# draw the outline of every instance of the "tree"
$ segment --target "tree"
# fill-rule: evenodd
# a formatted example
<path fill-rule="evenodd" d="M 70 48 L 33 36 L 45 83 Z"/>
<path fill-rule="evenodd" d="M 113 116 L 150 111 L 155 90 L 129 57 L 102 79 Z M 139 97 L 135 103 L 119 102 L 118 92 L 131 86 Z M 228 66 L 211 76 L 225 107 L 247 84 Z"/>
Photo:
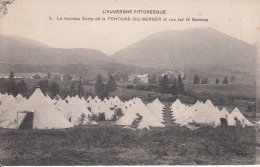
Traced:
<path fill-rule="evenodd" d="M 187 74 L 185 73 L 184 72 L 183 80 L 186 80 L 187 78 Z"/>
<path fill-rule="evenodd" d="M 121 108 L 116 108 L 115 111 L 115 113 L 112 117 L 112 121 L 114 122 L 121 118 L 123 116 L 123 112 Z"/>
<path fill-rule="evenodd" d="M 235 82 L 236 79 L 235 76 L 232 75 L 230 78 L 230 82 L 232 83 Z"/>
<path fill-rule="evenodd" d="M 100 75 L 99 74 L 96 80 L 95 87 L 95 91 L 98 97 L 103 98 L 107 97 L 108 95 L 108 93 L 106 89 L 106 86 L 103 82 L 102 76 Z"/>
<path fill-rule="evenodd" d="M 195 84 L 199 84 L 200 82 L 200 78 L 197 74 L 196 76 L 195 74 L 193 83 Z"/>
<path fill-rule="evenodd" d="M 0 78 L 0 92 L 2 93 L 6 93 L 7 91 L 7 83 L 5 79 L 4 78 Z"/>
<path fill-rule="evenodd" d="M 50 85 L 50 89 L 49 87 L 50 91 L 52 97 L 56 97 L 58 93 L 59 95 L 60 92 L 60 90 L 59 86 L 56 82 L 52 82 Z"/>
<path fill-rule="evenodd" d="M 86 115 L 83 113 L 81 113 L 80 117 L 78 119 L 78 125 L 84 125 L 85 121 L 86 121 L 87 115 Z"/>
<path fill-rule="evenodd" d="M 135 84 L 140 82 L 140 81 L 136 76 L 133 80 L 133 84 L 134 82 Z"/>
<path fill-rule="evenodd" d="M 76 86 L 76 82 L 72 82 L 70 83 L 69 94 L 71 96 L 75 96 L 77 93 Z"/>
<path fill-rule="evenodd" d="M 229 83 L 227 78 L 226 75 L 222 83 L 223 84 L 228 84 Z"/>
<path fill-rule="evenodd" d="M 109 78 L 107 84 L 107 90 L 108 92 L 112 92 L 116 90 L 117 88 L 117 84 L 114 79 L 112 75 L 109 75 Z"/>
<path fill-rule="evenodd" d="M 13 94 L 11 95 L 15 96 L 19 93 L 18 92 L 17 86 L 14 80 L 12 79 L 8 79 L 7 82 L 6 86 L 7 90 L 5 91 L 9 94 Z"/>
<path fill-rule="evenodd" d="M 50 79 L 51 79 L 51 73 L 49 71 L 47 74 L 47 78 Z"/>
<path fill-rule="evenodd" d="M 14 77 L 14 73 L 15 72 L 11 71 L 9 77 L 9 79 L 13 79 Z"/>
<path fill-rule="evenodd" d="M 176 78 L 174 78 L 172 85 L 170 88 L 170 92 L 173 96 L 178 94 L 178 82 Z"/>
<path fill-rule="evenodd" d="M 45 94 L 49 92 L 49 87 L 48 80 L 46 79 L 44 80 L 39 81 L 37 85 L 40 87 L 41 91 Z"/>
<path fill-rule="evenodd" d="M 66 98 L 69 94 L 69 90 L 66 88 L 62 88 L 64 89 L 61 89 L 59 94 L 62 98 Z"/>
<path fill-rule="evenodd" d="M 255 112 L 256 110 L 256 104 L 251 104 L 253 105 L 249 105 L 246 110 L 246 112 Z"/>
<path fill-rule="evenodd" d="M 201 84 L 209 84 L 209 79 L 206 77 L 201 79 Z"/>
<path fill-rule="evenodd" d="M 6 86 L 6 90 L 8 94 L 13 94 L 11 95 L 16 96 L 18 93 L 17 85 L 14 80 L 14 75 L 13 71 L 11 71 L 8 79 L 7 82 Z"/>
<path fill-rule="evenodd" d="M 17 87 L 18 91 L 21 95 L 26 96 L 28 91 L 27 85 L 26 84 L 23 79 L 22 80 L 18 82 Z"/>
<path fill-rule="evenodd" d="M 117 81 L 127 82 L 128 80 L 128 74 L 120 72 L 117 72 L 114 76 L 114 80 Z"/>
<path fill-rule="evenodd" d="M 150 84 L 156 84 L 157 83 L 156 80 L 157 79 L 155 75 L 149 75 L 148 82 Z"/>
<path fill-rule="evenodd" d="M 84 88 L 82 82 L 82 78 L 80 77 L 78 85 L 78 93 L 79 97 L 82 97 L 84 94 Z"/>
<path fill-rule="evenodd" d="M 168 81 L 169 83 L 168 76 L 166 75 L 164 75 L 161 79 L 159 83 L 158 91 L 163 94 L 168 93 L 169 87 L 169 86 L 168 83 L 169 85 Z"/>
<path fill-rule="evenodd" d="M 183 94 L 185 90 L 184 89 L 184 85 L 182 80 L 181 75 L 178 75 L 178 77 L 177 84 L 178 82 L 177 86 L 178 84 L 177 90 L 178 95 L 179 94 Z"/>
<path fill-rule="evenodd" d="M 71 81 L 73 77 L 71 75 L 67 74 L 64 76 L 64 80 Z"/>
<path fill-rule="evenodd" d="M 217 77 L 215 84 L 219 84 L 219 81 Z"/>
<path fill-rule="evenodd" d="M 37 74 L 33 76 L 33 79 L 40 79 L 41 77 Z"/>
<path fill-rule="evenodd" d="M 86 100 L 89 96 L 94 97 L 94 92 L 93 94 L 91 90 L 87 90 L 84 96 L 86 98 Z"/>

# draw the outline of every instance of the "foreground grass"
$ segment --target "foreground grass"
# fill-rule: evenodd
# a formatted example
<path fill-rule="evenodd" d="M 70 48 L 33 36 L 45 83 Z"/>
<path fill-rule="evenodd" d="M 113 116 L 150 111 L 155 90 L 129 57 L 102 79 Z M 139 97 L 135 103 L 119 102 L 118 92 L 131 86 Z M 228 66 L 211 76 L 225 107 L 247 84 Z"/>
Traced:
<path fill-rule="evenodd" d="M 0 163 L 3 165 L 133 165 L 142 164 L 151 165 L 155 164 L 160 165 L 173 164 L 256 164 L 256 148 L 258 148 L 260 141 L 257 141 L 256 135 L 258 130 L 252 127 L 246 127 L 244 130 L 239 127 L 220 128 L 202 128 L 195 131 L 191 131 L 184 127 L 175 126 L 167 128 L 147 130 L 135 130 L 123 129 L 117 126 L 101 126 L 93 127 L 85 126 L 71 129 L 59 130 L 44 130 L 22 131 L 0 129 Z M 20 149 L 24 150 L 24 156 L 19 159 L 14 159 L 11 155 L 11 151 Z"/>

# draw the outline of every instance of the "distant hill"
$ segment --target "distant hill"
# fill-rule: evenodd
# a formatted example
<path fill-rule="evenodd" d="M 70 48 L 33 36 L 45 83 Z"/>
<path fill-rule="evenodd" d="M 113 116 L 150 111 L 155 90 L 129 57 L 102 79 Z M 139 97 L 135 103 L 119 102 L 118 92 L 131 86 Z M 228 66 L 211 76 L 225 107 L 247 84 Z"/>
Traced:
<path fill-rule="evenodd" d="M 12 64 L 33 65 L 31 66 L 40 65 L 62 66 L 70 64 L 76 64 L 80 63 L 86 65 L 100 65 L 111 61 L 111 59 L 105 54 L 100 51 L 93 49 L 65 49 L 53 48 L 30 39 L 19 37 L 15 37 L 3 35 L 0 35 L 0 63 Z"/>
<path fill-rule="evenodd" d="M 17 73 L 22 72 L 56 72 L 74 74 L 89 78 L 93 78 L 99 74 L 105 75 L 108 73 L 124 73 L 122 74 L 141 73 L 161 74 L 167 71 L 174 71 L 177 73 L 181 71 L 187 73 L 189 82 L 192 83 L 194 75 L 197 74 L 203 77 L 208 77 L 213 84 L 216 78 L 222 79 L 225 75 L 229 77 L 232 75 L 236 76 L 238 83 L 249 83 L 251 84 L 255 82 L 256 64 L 256 47 L 229 36 L 210 28 L 195 28 L 197 29 L 179 30 L 171 30 L 159 32 L 150 36 L 123 49 L 110 56 L 98 50 L 92 49 L 67 49 L 53 48 L 39 42 L 27 38 L 10 36 L 0 35 L 0 72 L 9 72 L 12 70 Z"/>
<path fill-rule="evenodd" d="M 210 28 L 194 28 L 196 29 L 178 30 L 172 30 L 164 31 L 154 34 L 119 51 L 112 55 L 113 58 L 121 62 L 133 65 L 146 66 L 148 67 L 194 69 L 218 71 L 237 70 L 251 72 L 255 70 L 256 64 L 256 50 L 254 46 L 222 33 Z"/>

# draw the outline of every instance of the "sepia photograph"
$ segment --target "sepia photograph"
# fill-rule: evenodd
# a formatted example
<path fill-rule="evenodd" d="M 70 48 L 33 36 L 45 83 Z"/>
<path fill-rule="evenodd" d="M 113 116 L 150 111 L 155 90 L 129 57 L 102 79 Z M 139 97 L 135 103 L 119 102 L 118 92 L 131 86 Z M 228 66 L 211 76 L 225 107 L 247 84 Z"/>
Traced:
<path fill-rule="evenodd" d="M 260 164 L 260 54 L 260 0 L 254 0 L 76 0 L 0 0 L 0 166 L 97 166 L 132 165 L 255 165 Z"/>

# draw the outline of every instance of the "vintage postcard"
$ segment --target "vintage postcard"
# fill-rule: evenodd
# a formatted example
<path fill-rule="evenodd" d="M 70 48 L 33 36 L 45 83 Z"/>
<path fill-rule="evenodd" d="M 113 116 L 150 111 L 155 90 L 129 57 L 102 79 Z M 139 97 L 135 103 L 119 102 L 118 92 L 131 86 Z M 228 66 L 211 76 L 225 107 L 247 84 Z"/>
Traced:
<path fill-rule="evenodd" d="M 260 117 L 259 113 L 260 89 L 260 58 L 260 0 L 254 0 L 75 0 L 0 0 L 0 166 L 60 166 L 119 165 L 254 165 L 260 163 Z"/>

